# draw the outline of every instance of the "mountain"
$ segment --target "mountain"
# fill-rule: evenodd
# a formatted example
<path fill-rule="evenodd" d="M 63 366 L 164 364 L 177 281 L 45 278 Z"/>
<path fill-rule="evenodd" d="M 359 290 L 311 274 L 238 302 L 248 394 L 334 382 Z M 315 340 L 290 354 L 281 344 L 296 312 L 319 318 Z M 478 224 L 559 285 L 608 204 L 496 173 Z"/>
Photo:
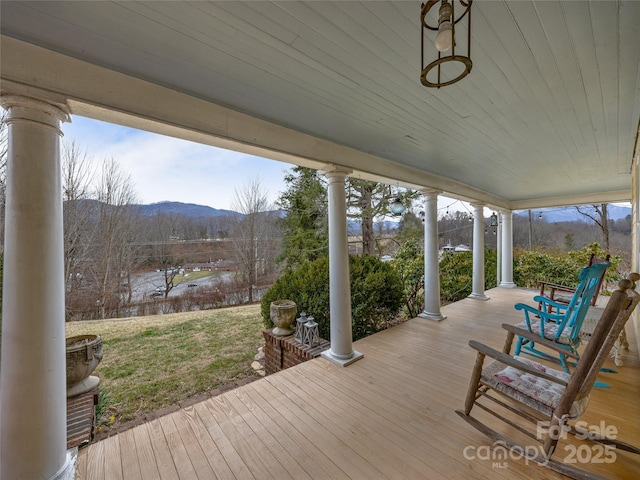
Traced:
<path fill-rule="evenodd" d="M 143 216 L 153 216 L 159 213 L 170 215 L 182 215 L 193 218 L 204 217 L 231 216 L 237 216 L 241 215 L 237 212 L 229 210 L 217 209 L 207 206 L 179 202 L 165 201 L 146 205 L 134 205 Z"/>
<path fill-rule="evenodd" d="M 542 219 L 549 223 L 555 223 L 579 221 L 584 222 L 591 223 L 591 220 L 577 211 L 575 207 L 557 207 L 559 208 L 541 209 L 530 210 L 534 219 L 538 219 L 542 214 Z M 609 204 L 607 208 L 608 219 L 618 220 L 626 218 L 629 215 L 631 215 L 631 207 L 620 206 Z M 515 216 L 524 217 L 528 217 L 528 210 L 516 212 Z M 593 214 L 594 210 L 587 205 L 584 210 Z"/>

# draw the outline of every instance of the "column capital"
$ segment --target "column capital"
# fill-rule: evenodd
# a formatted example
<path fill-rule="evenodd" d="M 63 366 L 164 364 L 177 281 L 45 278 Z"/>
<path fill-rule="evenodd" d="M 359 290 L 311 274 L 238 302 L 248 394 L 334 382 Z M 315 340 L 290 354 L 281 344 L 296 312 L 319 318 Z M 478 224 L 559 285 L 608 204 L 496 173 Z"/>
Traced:
<path fill-rule="evenodd" d="M 67 98 L 62 95 L 35 87 L 8 80 L 3 79 L 0 89 L 0 104 L 7 110 L 13 106 L 17 106 L 28 107 L 42 110 L 59 117 L 61 121 L 70 121 L 70 111 Z"/>
<path fill-rule="evenodd" d="M 19 95 L 6 94 L 3 92 L 0 96 L 0 106 L 7 110 L 8 114 L 5 120 L 6 125 L 18 123 L 29 123 L 39 125 L 45 128 L 53 129 L 59 136 L 63 136 L 63 132 L 59 128 L 60 122 L 70 122 L 71 120 L 68 110 L 65 106 L 53 104 L 36 98 Z"/>
<path fill-rule="evenodd" d="M 470 203 L 470 205 L 477 208 L 477 207 L 481 207 L 483 208 L 487 205 L 483 202 L 478 201 L 474 201 Z"/>
<path fill-rule="evenodd" d="M 440 190 L 428 187 L 424 187 L 417 190 L 421 193 L 421 194 L 426 196 L 433 195 L 439 195 L 443 192 Z"/>
<path fill-rule="evenodd" d="M 328 164 L 320 170 L 322 174 L 329 179 L 342 179 L 346 178 L 349 174 L 353 173 L 353 170 L 338 165 Z"/>

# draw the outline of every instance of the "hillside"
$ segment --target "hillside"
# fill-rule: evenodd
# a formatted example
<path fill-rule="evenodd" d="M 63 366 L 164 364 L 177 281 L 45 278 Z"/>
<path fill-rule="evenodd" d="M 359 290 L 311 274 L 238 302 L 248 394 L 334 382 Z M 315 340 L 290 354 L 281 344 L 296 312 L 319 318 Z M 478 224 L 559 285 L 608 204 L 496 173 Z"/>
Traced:
<path fill-rule="evenodd" d="M 575 207 L 572 206 L 568 207 L 562 207 L 546 209 L 539 209 L 531 210 L 532 216 L 537 218 L 541 215 L 544 220 L 549 223 L 572 222 L 577 221 L 591 223 L 589 219 L 579 213 Z M 631 207 L 626 207 L 609 204 L 607 208 L 608 218 L 612 220 L 619 220 L 631 215 Z M 515 212 L 516 216 L 524 217 L 528 216 L 528 210 Z M 593 208 L 589 209 L 587 204 L 584 209 L 593 213 Z"/>
<path fill-rule="evenodd" d="M 161 213 L 169 215 L 181 215 L 193 218 L 204 217 L 231 216 L 236 216 L 240 215 L 238 212 L 227 210 L 213 208 L 208 206 L 186 203 L 170 201 L 161 202 L 145 205 L 134 205 L 143 216 L 152 216 Z"/>

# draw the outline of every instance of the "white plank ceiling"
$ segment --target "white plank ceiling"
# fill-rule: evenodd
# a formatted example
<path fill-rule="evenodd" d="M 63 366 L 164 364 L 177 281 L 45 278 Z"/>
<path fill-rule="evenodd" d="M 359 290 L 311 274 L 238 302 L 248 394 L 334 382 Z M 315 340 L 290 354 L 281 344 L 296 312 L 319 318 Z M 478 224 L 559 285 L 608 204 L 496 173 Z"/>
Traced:
<path fill-rule="evenodd" d="M 503 1 L 475 0 L 472 9 L 472 73 L 459 83 L 437 90 L 420 85 L 420 3 L 415 1 L 221 2 L 2 2 L 0 9 L 1 34 L 196 97 L 304 134 L 380 158 L 391 167 L 398 165 L 450 181 L 448 194 L 469 197 L 469 192 L 485 192 L 505 205 L 534 207 L 567 195 L 590 201 L 600 195 L 631 198 L 630 169 L 640 117 L 640 1 Z M 377 168 L 361 160 L 356 169 L 375 174 Z M 416 181 L 415 185 L 438 186 L 439 181 Z"/>

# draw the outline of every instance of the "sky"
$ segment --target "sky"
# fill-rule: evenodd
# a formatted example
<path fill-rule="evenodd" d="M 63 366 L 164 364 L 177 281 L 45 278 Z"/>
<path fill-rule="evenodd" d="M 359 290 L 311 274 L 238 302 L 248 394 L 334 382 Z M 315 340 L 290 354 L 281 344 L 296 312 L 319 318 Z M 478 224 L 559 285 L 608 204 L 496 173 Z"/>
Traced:
<path fill-rule="evenodd" d="M 176 201 L 209 206 L 218 209 L 232 209 L 236 189 L 241 191 L 248 182 L 257 178 L 270 202 L 274 202 L 285 188 L 284 179 L 285 171 L 293 166 L 288 164 L 134 129 L 77 116 L 72 116 L 72 122 L 63 124 L 63 143 L 75 141 L 78 146 L 85 150 L 93 168 L 99 169 L 104 159 L 114 159 L 130 177 L 135 191 L 138 196 L 138 203 L 147 204 L 164 201 Z"/>

